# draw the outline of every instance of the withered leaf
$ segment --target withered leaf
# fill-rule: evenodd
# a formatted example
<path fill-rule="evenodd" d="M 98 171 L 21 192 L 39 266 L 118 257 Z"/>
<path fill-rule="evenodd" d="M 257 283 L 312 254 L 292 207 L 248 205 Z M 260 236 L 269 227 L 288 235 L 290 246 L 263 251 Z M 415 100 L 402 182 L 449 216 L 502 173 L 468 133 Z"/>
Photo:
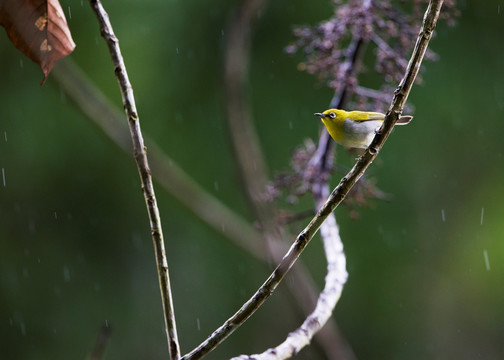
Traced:
<path fill-rule="evenodd" d="M 72 52 L 75 47 L 64 13 L 58 0 L 0 0 L 0 23 L 6 30 L 8 36 L 14 45 L 31 59 L 40 65 L 44 75 L 42 82 L 43 85 L 56 61 Z"/>

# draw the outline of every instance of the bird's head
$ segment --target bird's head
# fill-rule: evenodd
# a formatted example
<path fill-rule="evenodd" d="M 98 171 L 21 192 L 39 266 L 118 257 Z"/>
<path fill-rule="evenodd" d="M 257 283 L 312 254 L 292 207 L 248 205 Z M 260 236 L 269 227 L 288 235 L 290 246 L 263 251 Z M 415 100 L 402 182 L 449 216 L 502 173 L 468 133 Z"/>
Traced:
<path fill-rule="evenodd" d="M 316 113 L 313 115 L 320 117 L 322 121 L 327 122 L 325 121 L 332 122 L 342 121 L 345 119 L 346 111 L 337 109 L 328 109 L 321 113 Z"/>

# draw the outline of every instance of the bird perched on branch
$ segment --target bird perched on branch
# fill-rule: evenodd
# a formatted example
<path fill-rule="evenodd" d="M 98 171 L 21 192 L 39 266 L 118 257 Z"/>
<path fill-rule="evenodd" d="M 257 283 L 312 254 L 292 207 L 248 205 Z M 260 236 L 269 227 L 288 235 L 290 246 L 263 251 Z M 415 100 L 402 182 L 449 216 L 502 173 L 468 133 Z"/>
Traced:
<path fill-rule="evenodd" d="M 338 109 L 328 109 L 321 113 L 315 113 L 314 115 L 320 117 L 332 138 L 341 145 L 351 148 L 367 148 L 372 141 L 377 131 L 381 126 L 385 118 L 385 114 L 376 112 L 354 111 L 349 112 Z M 400 116 L 395 125 L 406 125 L 412 120 L 413 116 Z"/>

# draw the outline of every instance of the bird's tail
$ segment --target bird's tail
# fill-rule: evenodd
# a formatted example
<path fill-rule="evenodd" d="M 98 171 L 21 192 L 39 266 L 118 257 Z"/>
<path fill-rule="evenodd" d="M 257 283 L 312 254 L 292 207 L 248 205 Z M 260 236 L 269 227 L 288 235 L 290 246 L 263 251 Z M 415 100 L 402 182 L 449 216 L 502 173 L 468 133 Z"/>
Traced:
<path fill-rule="evenodd" d="M 405 125 L 410 123 L 413 118 L 413 116 L 405 115 L 406 116 L 401 116 L 396 123 L 396 125 Z"/>

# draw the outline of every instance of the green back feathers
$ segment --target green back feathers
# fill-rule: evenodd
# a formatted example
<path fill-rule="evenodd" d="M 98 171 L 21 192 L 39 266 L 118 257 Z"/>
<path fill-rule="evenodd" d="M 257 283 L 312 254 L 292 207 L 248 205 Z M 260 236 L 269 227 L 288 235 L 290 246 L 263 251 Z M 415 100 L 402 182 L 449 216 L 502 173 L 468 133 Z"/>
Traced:
<path fill-rule="evenodd" d="M 377 112 L 355 111 L 346 111 L 338 109 L 328 109 L 322 113 L 338 122 L 342 122 L 346 119 L 348 119 L 359 122 L 372 121 L 383 121 L 385 117 L 385 114 Z M 399 125 L 403 125 L 407 124 L 412 120 L 412 116 L 406 115 L 399 118 L 396 124 Z"/>
<path fill-rule="evenodd" d="M 352 111 L 351 112 L 347 112 L 346 117 L 351 119 L 355 121 L 369 121 L 374 120 L 383 121 L 385 116 L 384 114 L 376 112 L 353 111 Z"/>

